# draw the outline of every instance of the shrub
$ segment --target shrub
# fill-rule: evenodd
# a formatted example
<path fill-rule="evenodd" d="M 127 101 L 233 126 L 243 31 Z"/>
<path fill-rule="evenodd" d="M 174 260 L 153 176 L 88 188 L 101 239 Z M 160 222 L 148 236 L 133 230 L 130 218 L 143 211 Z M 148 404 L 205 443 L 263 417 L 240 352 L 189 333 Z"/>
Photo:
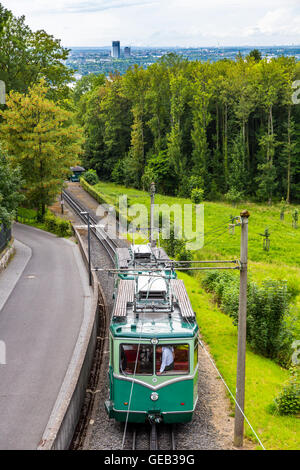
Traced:
<path fill-rule="evenodd" d="M 160 238 L 161 245 L 166 251 L 166 252 L 170 258 L 175 259 L 179 261 L 191 261 L 193 258 L 192 252 L 186 248 L 186 239 L 180 239 L 176 238 L 176 228 L 173 223 L 171 223 L 170 230 L 170 235 L 168 239 Z M 190 268 L 190 263 L 186 263 L 185 266 Z"/>
<path fill-rule="evenodd" d="M 57 230 L 57 232 L 58 236 L 63 237 L 70 236 L 72 233 L 70 224 L 68 221 L 60 219 L 58 219 Z"/>
<path fill-rule="evenodd" d="M 118 184 L 123 184 L 124 182 L 124 164 L 123 160 L 118 160 L 118 161 L 114 166 L 111 177 L 113 182 L 117 183 Z"/>
<path fill-rule="evenodd" d="M 177 253 L 176 260 L 181 261 L 185 261 L 188 263 L 184 263 L 183 267 L 191 267 L 191 263 L 189 263 L 187 262 L 192 261 L 193 257 L 192 252 L 186 248 L 185 244 L 184 246 L 181 247 Z"/>
<path fill-rule="evenodd" d="M 242 200 L 244 195 L 243 192 L 237 191 L 236 189 L 232 188 L 225 194 L 225 200 L 233 205 L 235 205 L 238 203 Z"/>
<path fill-rule="evenodd" d="M 200 188 L 193 188 L 191 192 L 191 198 L 192 202 L 196 204 L 200 204 L 204 199 L 204 190 Z"/>
<path fill-rule="evenodd" d="M 293 339 L 293 325 L 288 326 L 286 321 L 289 311 L 289 306 L 288 301 L 290 297 L 285 282 L 269 280 L 264 282 L 262 286 L 258 286 L 254 283 L 248 283 L 247 334 L 247 340 L 253 350 L 266 357 L 274 359 L 284 367 L 288 367 L 291 359 L 291 346 Z M 233 323 L 238 324 L 239 300 L 239 280 L 231 273 L 221 273 L 212 271 L 205 276 L 203 283 L 205 289 L 215 294 L 216 300 L 224 312 L 233 318 Z"/>
<path fill-rule="evenodd" d="M 275 406 L 275 410 L 281 415 L 294 415 L 300 413 L 300 375 L 299 368 L 293 367 L 295 368 L 291 368 L 291 376 L 289 382 L 275 399 L 274 402 Z"/>
<path fill-rule="evenodd" d="M 69 222 L 61 219 L 51 214 L 47 214 L 44 221 L 45 226 L 46 230 L 57 235 L 57 236 L 62 237 L 71 236 L 72 232 L 71 230 L 71 226 Z"/>
<path fill-rule="evenodd" d="M 288 311 L 288 297 L 286 283 L 279 281 L 267 280 L 260 288 L 252 282 L 248 297 L 248 314 L 249 320 L 247 325 L 248 331 L 248 338 L 253 349 L 266 357 L 278 359 L 280 352 L 282 356 L 282 348 L 286 349 L 288 344 L 292 342 L 292 338 L 285 325 L 284 318 Z M 287 356 L 288 361 L 290 357 L 290 352 L 288 347 Z"/>
<path fill-rule="evenodd" d="M 83 174 L 83 178 L 88 182 L 88 184 L 92 185 L 92 186 L 98 183 L 99 181 L 99 179 L 97 175 L 96 170 L 91 169 L 89 170 Z"/>
<path fill-rule="evenodd" d="M 52 233 L 56 233 L 57 228 L 57 224 L 56 219 L 54 216 L 49 214 L 45 216 L 44 224 L 45 224 L 47 231 L 51 232 Z"/>

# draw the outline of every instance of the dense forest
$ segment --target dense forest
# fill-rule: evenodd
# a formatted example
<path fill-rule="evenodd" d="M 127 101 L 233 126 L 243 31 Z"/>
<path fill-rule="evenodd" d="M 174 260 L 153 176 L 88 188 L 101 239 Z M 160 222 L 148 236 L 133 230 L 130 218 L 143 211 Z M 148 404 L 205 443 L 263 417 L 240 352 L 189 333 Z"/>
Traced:
<path fill-rule="evenodd" d="M 197 199 L 235 201 L 246 199 L 271 202 L 283 200 L 293 203 L 300 202 L 300 105 L 293 104 L 292 95 L 299 97 L 299 89 L 292 88 L 295 81 L 300 79 L 300 63 L 293 58 L 262 59 L 258 50 L 253 50 L 245 59 L 240 55 L 234 60 L 224 59 L 214 63 L 185 60 L 174 54 L 168 54 L 146 69 L 135 65 L 123 75 L 117 74 L 109 76 L 91 74 L 83 77 L 75 84 L 74 71 L 65 65 L 70 51 L 63 47 L 60 41 L 42 30 L 34 32 L 26 25 L 24 16 L 17 18 L 0 4 L 0 79 L 6 84 L 7 98 L 6 105 L 0 105 L 0 147 L 1 163 L 7 167 L 18 168 L 28 203 L 40 208 L 41 216 L 67 177 L 70 165 L 80 162 L 88 169 L 95 168 L 100 179 L 112 181 L 141 189 L 148 189 L 151 181 L 155 181 L 159 193 L 183 196 L 196 195 Z"/>
<path fill-rule="evenodd" d="M 293 84 L 300 76 L 300 65 L 292 58 L 282 57 L 270 60 L 261 59 L 259 51 L 253 50 L 246 59 L 238 56 L 234 61 L 225 59 L 214 63 L 184 60 L 173 54 L 165 56 L 146 70 L 136 66 L 128 70 L 124 76 L 112 75 L 108 80 L 103 76 L 90 75 L 82 78 L 77 84 L 74 91 L 74 103 L 79 121 L 85 132 L 84 163 L 87 167 L 96 169 L 100 178 L 140 188 L 147 188 L 153 179 L 157 184 L 158 191 L 165 194 L 189 196 L 196 187 L 206 200 L 227 199 L 233 201 L 246 198 L 255 200 L 272 202 L 283 198 L 288 202 L 300 201 L 300 118 L 300 106 L 293 103 L 292 96 L 295 91 Z"/>

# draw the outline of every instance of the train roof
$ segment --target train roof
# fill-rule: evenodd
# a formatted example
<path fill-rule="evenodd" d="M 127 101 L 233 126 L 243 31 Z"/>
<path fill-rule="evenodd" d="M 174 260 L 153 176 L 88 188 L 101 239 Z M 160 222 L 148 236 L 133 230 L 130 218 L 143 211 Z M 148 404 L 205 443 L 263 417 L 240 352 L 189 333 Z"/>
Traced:
<path fill-rule="evenodd" d="M 150 263 L 155 265 L 163 263 L 167 263 L 171 261 L 167 255 L 164 249 L 160 247 L 151 247 L 150 244 L 141 244 L 139 245 L 132 245 L 129 247 L 117 248 L 116 252 L 116 256 L 117 264 L 119 268 L 126 268 L 136 266 L 143 266 Z"/>
<path fill-rule="evenodd" d="M 115 337 L 125 338 L 170 338 L 193 337 L 198 329 L 195 316 L 184 285 L 183 281 L 176 279 L 166 280 L 162 278 L 153 279 L 149 276 L 140 276 L 137 282 L 130 280 L 121 280 L 119 284 L 118 292 L 114 308 L 111 326 L 111 331 Z M 167 302 L 166 295 L 169 290 L 168 283 L 170 288 L 171 294 L 170 303 Z M 152 280 L 152 286 L 147 290 L 146 286 L 151 278 Z"/>
<path fill-rule="evenodd" d="M 119 275 L 120 279 L 135 280 L 134 273 L 130 271 L 130 269 L 139 270 L 141 275 L 147 268 L 156 268 L 165 270 L 170 277 L 176 278 L 176 274 L 172 267 L 170 258 L 167 255 L 164 249 L 160 247 L 153 247 L 149 244 L 145 244 L 143 245 L 132 245 L 128 247 L 117 248 L 116 253 L 116 261 L 117 269 L 124 270 L 124 272 L 120 272 Z"/>

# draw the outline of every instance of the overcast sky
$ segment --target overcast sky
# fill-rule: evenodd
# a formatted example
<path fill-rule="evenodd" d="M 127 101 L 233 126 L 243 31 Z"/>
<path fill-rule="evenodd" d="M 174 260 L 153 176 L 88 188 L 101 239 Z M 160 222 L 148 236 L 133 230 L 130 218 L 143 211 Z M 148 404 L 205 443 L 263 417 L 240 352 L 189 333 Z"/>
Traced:
<path fill-rule="evenodd" d="M 76 46 L 110 46 L 112 40 L 120 40 L 123 46 L 218 46 L 300 45 L 300 0 L 49 0 L 0 0 L 2 4 L 17 16 L 26 15 L 26 23 L 34 30 L 42 29 L 62 40 L 62 44 L 67 47 Z"/>

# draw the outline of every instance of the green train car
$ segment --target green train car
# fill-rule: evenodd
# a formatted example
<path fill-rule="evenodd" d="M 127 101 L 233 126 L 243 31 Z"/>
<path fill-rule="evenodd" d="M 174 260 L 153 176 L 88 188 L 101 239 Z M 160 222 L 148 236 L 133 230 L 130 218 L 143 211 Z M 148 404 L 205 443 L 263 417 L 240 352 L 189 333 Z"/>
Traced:
<path fill-rule="evenodd" d="M 171 279 L 163 274 L 152 276 L 146 272 L 132 280 L 120 279 L 110 328 L 109 399 L 104 403 L 109 417 L 121 422 L 152 423 L 185 423 L 192 419 L 198 398 L 198 328 L 195 316 L 183 282 L 177 279 Z"/>

